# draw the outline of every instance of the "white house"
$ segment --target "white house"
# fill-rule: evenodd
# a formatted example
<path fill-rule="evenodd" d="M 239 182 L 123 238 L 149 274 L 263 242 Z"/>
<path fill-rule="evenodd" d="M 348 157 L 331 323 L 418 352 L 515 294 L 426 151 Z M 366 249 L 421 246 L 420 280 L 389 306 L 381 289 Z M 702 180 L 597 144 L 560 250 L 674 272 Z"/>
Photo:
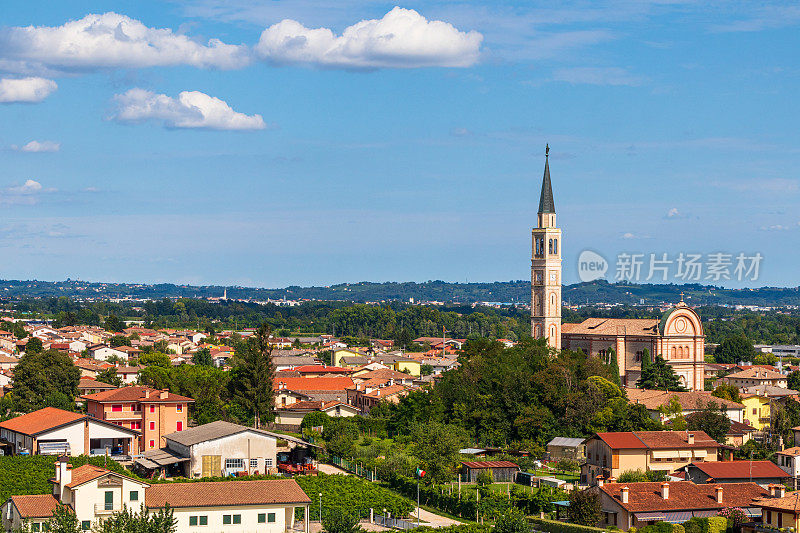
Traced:
<path fill-rule="evenodd" d="M 124 351 L 116 349 L 105 345 L 92 349 L 90 347 L 90 353 L 94 359 L 106 361 L 115 356 L 119 359 L 126 361 L 128 360 L 128 354 Z"/>
<path fill-rule="evenodd" d="M 166 449 L 171 455 L 190 459 L 183 462 L 183 475 L 192 478 L 223 476 L 244 472 L 249 474 L 277 472 L 277 436 L 263 431 L 223 421 L 217 421 L 165 435 Z M 159 464 L 159 456 L 155 453 L 146 453 L 142 458 Z"/>
<path fill-rule="evenodd" d="M 173 510 L 177 533 L 196 532 L 201 528 L 219 532 L 242 533 L 283 533 L 291 530 L 308 532 L 309 498 L 295 481 L 290 479 L 274 480 L 149 484 L 90 464 L 72 469 L 66 457 L 61 457 L 57 462 L 52 494 L 27 496 L 13 496 L 2 505 L 2 524 L 5 531 L 10 532 L 28 523 L 33 531 L 45 531 L 47 519 L 60 504 L 66 506 L 75 513 L 82 530 L 89 531 L 103 519 L 126 508 L 138 510 L 144 504 L 151 513 L 158 512 L 168 504 Z M 294 516 L 296 507 L 304 508 L 306 520 L 300 529 L 295 523 Z"/>
<path fill-rule="evenodd" d="M 32 454 L 105 455 L 106 451 L 113 456 L 128 456 L 138 453 L 139 432 L 131 429 L 122 427 L 84 414 L 66 411 L 52 407 L 48 407 L 7 420 L 0 423 L 0 440 L 10 444 L 10 450 L 12 454 L 28 453 Z"/>
<path fill-rule="evenodd" d="M 777 452 L 776 457 L 777 465 L 790 475 L 793 479 L 794 486 L 796 487 L 798 483 L 798 478 L 800 478 L 800 446 L 797 446 Z"/>

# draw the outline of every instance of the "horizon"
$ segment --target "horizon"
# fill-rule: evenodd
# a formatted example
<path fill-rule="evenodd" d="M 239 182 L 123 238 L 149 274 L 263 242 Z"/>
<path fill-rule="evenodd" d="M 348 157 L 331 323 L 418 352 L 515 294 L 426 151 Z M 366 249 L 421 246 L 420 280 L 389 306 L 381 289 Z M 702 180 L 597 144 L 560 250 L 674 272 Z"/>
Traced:
<path fill-rule="evenodd" d="M 564 285 L 579 282 L 579 256 L 591 250 L 608 261 L 607 281 L 615 282 L 615 259 L 623 253 L 677 257 L 681 254 L 762 255 L 758 279 L 699 279 L 695 282 L 733 287 L 799 287 L 798 259 L 800 176 L 795 96 L 800 90 L 797 62 L 800 16 L 790 1 L 718 6 L 693 1 L 628 3 L 611 0 L 591 4 L 469 0 L 456 6 L 443 1 L 308 3 L 286 0 L 263 5 L 247 0 L 47 3 L 7 1 L 0 31 L 0 203 L 5 215 L 0 227 L 1 279 L 94 279 L 98 282 L 258 287 L 331 286 L 344 279 L 528 280 L 531 230 L 535 223 L 547 142 L 558 224 L 563 231 Z"/>

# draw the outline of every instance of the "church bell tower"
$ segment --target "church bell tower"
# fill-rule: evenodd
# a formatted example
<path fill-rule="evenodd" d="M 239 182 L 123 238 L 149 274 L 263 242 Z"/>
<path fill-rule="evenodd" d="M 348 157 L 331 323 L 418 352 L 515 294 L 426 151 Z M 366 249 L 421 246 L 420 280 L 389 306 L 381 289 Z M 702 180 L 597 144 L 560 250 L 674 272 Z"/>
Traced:
<path fill-rule="evenodd" d="M 531 306 L 531 329 L 533 338 L 547 338 L 549 346 L 561 350 L 561 275 L 562 271 L 561 260 L 561 230 L 556 227 L 556 216 L 549 167 L 549 144 L 546 148 L 546 158 L 536 227 L 532 229 Z"/>

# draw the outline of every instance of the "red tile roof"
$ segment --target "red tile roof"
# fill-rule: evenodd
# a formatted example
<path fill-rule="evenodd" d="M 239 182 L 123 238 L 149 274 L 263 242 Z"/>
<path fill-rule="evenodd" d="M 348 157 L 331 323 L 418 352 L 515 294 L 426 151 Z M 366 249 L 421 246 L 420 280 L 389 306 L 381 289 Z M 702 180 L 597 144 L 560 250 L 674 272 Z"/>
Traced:
<path fill-rule="evenodd" d="M 33 436 L 50 429 L 56 427 L 83 419 L 87 415 L 63 410 L 52 407 L 47 407 L 42 409 L 10 419 L 0 423 L 0 428 L 24 434 Z"/>
<path fill-rule="evenodd" d="M 714 480 L 731 479 L 764 478 L 789 478 L 790 475 L 771 461 L 753 461 L 744 460 L 740 461 L 700 462 L 692 462 L 690 466 L 697 468 Z"/>
<path fill-rule="evenodd" d="M 650 431 L 618 432 L 596 433 L 597 437 L 604 441 L 613 449 L 674 449 L 697 448 L 719 448 L 720 445 L 704 432 L 700 430 L 694 431 Z M 688 444 L 688 435 L 694 435 L 694 444 Z"/>
<path fill-rule="evenodd" d="M 349 386 L 353 385 L 353 380 L 348 377 L 282 377 L 273 379 L 273 390 L 280 390 L 280 384 L 283 383 L 286 389 L 297 391 L 311 390 L 318 391 L 343 391 Z"/>
<path fill-rule="evenodd" d="M 105 475 L 110 474 L 128 479 L 134 479 L 129 477 L 106 469 L 101 467 L 88 464 L 72 469 L 72 480 L 69 484 L 65 485 L 70 488 L 76 487 Z"/>
<path fill-rule="evenodd" d="M 171 483 L 157 484 L 149 487 L 145 493 L 145 505 L 149 508 L 163 508 L 167 503 L 172 507 L 188 507 L 221 506 L 302 503 L 311 503 L 310 499 L 295 481 L 296 480 L 261 480 L 214 482 Z"/>
<path fill-rule="evenodd" d="M 60 505 L 60 504 L 53 495 L 46 494 L 44 495 L 23 495 L 11 496 L 11 500 L 14 504 L 23 519 L 36 518 L 47 518 L 51 517 L 53 513 Z"/>
<path fill-rule="evenodd" d="M 293 367 L 292 370 L 302 373 L 352 373 L 353 369 L 334 366 L 316 365 L 303 365 L 301 366 Z"/>
<path fill-rule="evenodd" d="M 160 398 L 160 390 L 142 386 L 132 386 L 80 396 L 84 399 L 95 401 L 102 403 L 121 402 L 168 403 L 188 403 L 195 401 L 190 398 L 169 392 L 164 399 Z M 149 391 L 149 397 L 145 398 L 145 394 Z"/>
<path fill-rule="evenodd" d="M 613 449 L 645 449 L 648 447 L 636 436 L 635 432 L 604 432 L 602 433 L 597 433 L 597 437 L 601 439 Z"/>
<path fill-rule="evenodd" d="M 669 482 L 669 494 L 666 500 L 661 497 L 661 482 L 615 483 L 607 483 L 598 489 L 614 499 L 616 503 L 631 512 L 682 510 L 701 509 L 717 509 L 727 507 L 749 507 L 755 499 L 762 498 L 770 495 L 767 491 L 754 483 L 732 483 L 696 485 L 690 481 Z M 621 487 L 629 487 L 628 504 L 622 503 L 620 495 Z M 723 487 L 723 503 L 719 504 L 716 500 L 716 487 Z"/>

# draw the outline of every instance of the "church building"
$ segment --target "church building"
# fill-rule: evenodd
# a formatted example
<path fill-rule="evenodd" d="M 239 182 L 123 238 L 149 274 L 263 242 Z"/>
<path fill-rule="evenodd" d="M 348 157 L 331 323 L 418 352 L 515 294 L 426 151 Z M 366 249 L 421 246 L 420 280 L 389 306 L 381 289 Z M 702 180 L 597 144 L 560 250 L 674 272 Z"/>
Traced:
<path fill-rule="evenodd" d="M 561 248 L 561 230 L 556 227 L 556 216 L 549 167 L 549 145 L 546 149 L 546 159 L 536 227 L 532 229 L 531 310 L 531 330 L 534 338 L 547 338 L 548 344 L 555 349 L 581 350 L 585 353 L 607 359 L 611 348 L 616 355 L 622 386 L 634 387 L 641 374 L 641 363 L 646 349 L 652 359 L 656 354 L 665 359 L 687 389 L 702 391 L 704 387 L 704 335 L 700 316 L 682 300 L 674 307 L 666 311 L 660 319 L 619 319 L 589 318 L 580 323 L 561 324 Z"/>

